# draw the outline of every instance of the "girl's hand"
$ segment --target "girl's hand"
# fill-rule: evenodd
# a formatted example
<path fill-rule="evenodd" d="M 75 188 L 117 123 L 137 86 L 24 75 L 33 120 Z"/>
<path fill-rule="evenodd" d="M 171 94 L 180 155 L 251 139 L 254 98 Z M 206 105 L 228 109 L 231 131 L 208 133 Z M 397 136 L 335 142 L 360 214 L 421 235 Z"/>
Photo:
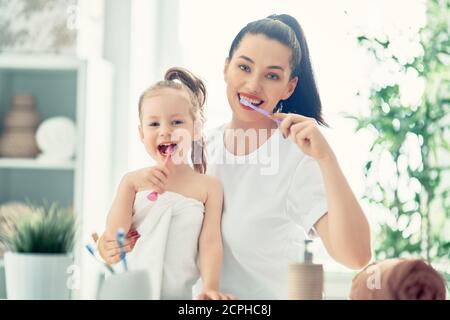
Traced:
<path fill-rule="evenodd" d="M 285 138 L 290 136 L 303 152 L 308 155 L 319 161 L 323 160 L 334 155 L 332 150 L 322 133 L 320 131 L 316 119 L 294 114 L 276 113 L 271 115 L 271 118 L 283 120 L 279 126 L 279 128 Z"/>
<path fill-rule="evenodd" d="M 117 242 L 117 239 L 113 238 L 109 238 L 106 234 L 103 234 L 98 241 L 98 249 L 101 256 L 105 261 L 107 263 L 111 265 L 120 262 L 120 248 Z M 140 236 L 138 232 L 134 229 L 130 229 L 126 236 L 125 240 L 124 247 L 125 252 L 129 252 L 133 250 L 136 242 Z"/>
<path fill-rule="evenodd" d="M 215 290 L 205 290 L 198 294 L 195 300 L 237 300 L 237 299 L 234 295 L 221 293 Z"/>
<path fill-rule="evenodd" d="M 124 182 L 136 192 L 143 190 L 152 190 L 157 192 L 162 195 L 166 189 L 167 181 L 170 173 L 169 169 L 163 165 L 159 165 L 150 167 L 137 170 L 126 174 L 124 178 Z"/>

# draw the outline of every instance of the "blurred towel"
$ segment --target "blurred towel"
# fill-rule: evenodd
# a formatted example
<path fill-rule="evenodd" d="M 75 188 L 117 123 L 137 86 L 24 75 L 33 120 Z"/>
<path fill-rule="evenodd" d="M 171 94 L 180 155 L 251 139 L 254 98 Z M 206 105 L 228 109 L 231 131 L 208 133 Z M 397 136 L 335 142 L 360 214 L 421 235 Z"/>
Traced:
<path fill-rule="evenodd" d="M 445 284 L 441 275 L 425 262 L 420 259 L 389 259 L 383 261 L 371 264 L 357 274 L 353 281 L 349 299 L 356 300 L 445 300 Z"/>
<path fill-rule="evenodd" d="M 134 208 L 133 225 L 141 236 L 134 248 L 127 256 L 130 270 L 147 270 L 149 274 L 151 294 L 151 299 L 155 300 L 164 299 L 192 299 L 192 287 L 200 275 L 197 263 L 198 245 L 198 240 L 203 222 L 204 206 L 200 201 L 172 192 L 166 192 L 158 196 L 157 201 L 152 202 L 147 199 L 148 191 L 136 193 Z"/>

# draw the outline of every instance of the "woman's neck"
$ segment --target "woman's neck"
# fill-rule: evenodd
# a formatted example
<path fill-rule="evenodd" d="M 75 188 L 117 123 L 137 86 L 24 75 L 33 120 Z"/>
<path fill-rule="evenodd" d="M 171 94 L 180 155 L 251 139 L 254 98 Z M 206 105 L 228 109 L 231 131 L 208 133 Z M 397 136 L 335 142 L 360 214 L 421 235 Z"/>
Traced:
<path fill-rule="evenodd" d="M 263 119 L 269 121 L 244 122 L 233 117 L 230 123 L 225 126 L 225 130 L 223 138 L 223 143 L 228 151 L 235 155 L 248 155 L 257 149 L 269 139 L 277 127 L 276 123 L 269 119 Z M 241 129 L 246 133 L 242 134 Z M 255 130 L 254 134 L 250 133 Z"/>

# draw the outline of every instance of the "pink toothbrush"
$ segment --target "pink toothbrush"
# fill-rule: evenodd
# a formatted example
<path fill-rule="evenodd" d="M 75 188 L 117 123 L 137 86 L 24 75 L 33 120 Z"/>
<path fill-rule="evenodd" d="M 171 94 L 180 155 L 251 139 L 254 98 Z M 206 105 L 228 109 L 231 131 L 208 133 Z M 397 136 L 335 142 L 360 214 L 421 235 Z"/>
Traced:
<path fill-rule="evenodd" d="M 164 166 L 166 166 L 171 156 L 174 151 L 175 147 L 171 146 L 168 146 L 166 151 L 167 153 L 167 155 L 164 162 Z M 155 191 L 154 191 L 147 195 L 147 198 L 151 201 L 156 201 L 158 197 L 158 193 Z"/>
<path fill-rule="evenodd" d="M 242 98 L 240 98 L 240 103 L 241 103 L 246 106 L 249 107 L 255 111 L 256 111 L 260 113 L 269 118 L 278 124 L 279 124 L 283 121 L 280 119 L 274 119 L 269 116 L 271 115 L 269 112 L 265 110 L 255 106 L 248 101 Z"/>

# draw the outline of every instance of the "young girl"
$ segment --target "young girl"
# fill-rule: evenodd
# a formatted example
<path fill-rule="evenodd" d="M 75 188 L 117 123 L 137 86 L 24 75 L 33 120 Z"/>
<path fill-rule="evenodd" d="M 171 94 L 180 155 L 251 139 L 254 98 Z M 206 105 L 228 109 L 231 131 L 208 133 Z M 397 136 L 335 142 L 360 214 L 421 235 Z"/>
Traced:
<path fill-rule="evenodd" d="M 116 240 L 116 232 L 120 227 L 127 233 L 132 227 L 138 231 L 129 233 L 124 249 L 128 252 L 134 247 L 133 252 L 128 256 L 130 269 L 147 268 L 154 282 L 150 284 L 153 291 L 158 286 L 154 297 L 164 299 L 192 299 L 192 286 L 198 278 L 197 265 L 197 247 L 203 288 L 197 299 L 231 299 L 232 295 L 226 295 L 219 292 L 219 277 L 222 259 L 221 220 L 223 193 L 221 185 L 217 178 L 205 175 L 206 166 L 201 129 L 203 122 L 203 106 L 205 102 L 206 91 L 202 82 L 186 70 L 178 68 L 168 70 L 163 81 L 157 83 L 142 94 L 139 101 L 139 113 L 140 121 L 139 130 L 140 138 L 150 156 L 156 161 L 157 165 L 128 173 L 122 179 L 107 219 L 106 230 L 100 241 L 100 251 L 103 258 L 109 263 L 118 263 L 120 249 Z M 148 195 L 152 192 L 158 192 L 158 197 L 152 201 Z M 191 153 L 193 169 L 189 163 L 188 157 Z"/>
<path fill-rule="evenodd" d="M 209 174 L 216 176 L 222 183 L 224 190 L 224 209 L 222 219 L 222 230 L 224 245 L 224 261 L 221 281 L 223 290 L 234 294 L 241 299 L 287 299 L 288 273 L 288 264 L 300 257 L 301 247 L 305 237 L 299 226 L 310 236 L 318 235 L 322 240 L 329 254 L 337 261 L 350 268 L 359 269 L 366 265 L 371 258 L 370 233 L 367 220 L 340 168 L 335 155 L 318 128 L 318 124 L 326 124 L 321 116 L 321 104 L 312 71 L 307 44 L 303 32 L 295 18 L 288 15 L 272 15 L 267 18 L 249 23 L 241 30 L 233 41 L 225 63 L 224 76 L 227 87 L 227 98 L 232 111 L 232 120 L 213 131 L 207 141 Z M 248 102 L 269 113 L 277 112 L 269 118 L 249 107 Z"/>

